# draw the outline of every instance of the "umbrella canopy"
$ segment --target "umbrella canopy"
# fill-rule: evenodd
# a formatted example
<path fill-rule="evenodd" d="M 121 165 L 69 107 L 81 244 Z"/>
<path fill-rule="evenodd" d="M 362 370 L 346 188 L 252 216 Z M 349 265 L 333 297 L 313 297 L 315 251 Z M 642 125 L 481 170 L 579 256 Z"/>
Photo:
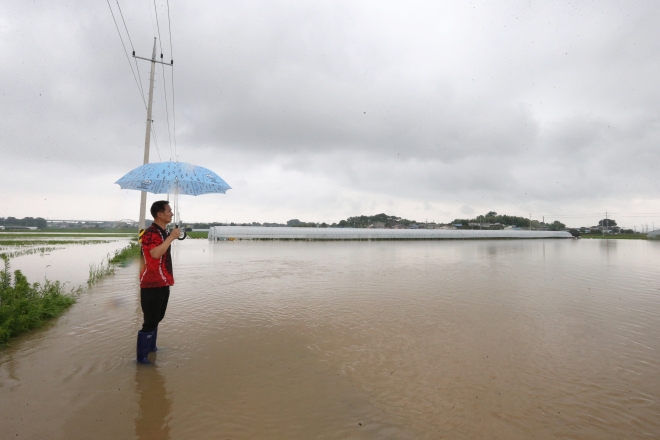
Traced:
<path fill-rule="evenodd" d="M 194 196 L 211 193 L 224 193 L 231 188 L 222 178 L 212 171 L 204 167 L 181 162 L 161 162 L 145 164 L 133 170 L 115 182 L 123 189 L 130 189 L 144 191 L 157 194 L 181 194 Z"/>

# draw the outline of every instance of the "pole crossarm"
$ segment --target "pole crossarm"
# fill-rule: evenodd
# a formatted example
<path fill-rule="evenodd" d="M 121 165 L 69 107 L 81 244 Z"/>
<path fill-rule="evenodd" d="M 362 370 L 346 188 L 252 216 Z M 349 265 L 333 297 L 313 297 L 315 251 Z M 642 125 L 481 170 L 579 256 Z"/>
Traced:
<path fill-rule="evenodd" d="M 145 60 L 150 62 L 159 63 L 168 66 L 173 66 L 173 61 L 172 59 L 171 63 L 167 63 L 155 60 L 156 59 L 150 59 L 134 55 L 132 56 L 135 58 Z"/>

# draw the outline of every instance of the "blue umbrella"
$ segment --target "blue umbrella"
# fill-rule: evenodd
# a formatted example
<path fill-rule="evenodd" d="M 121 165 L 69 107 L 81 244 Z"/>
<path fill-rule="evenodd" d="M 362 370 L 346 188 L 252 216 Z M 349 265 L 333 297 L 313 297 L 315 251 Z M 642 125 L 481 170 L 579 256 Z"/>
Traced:
<path fill-rule="evenodd" d="M 159 163 L 150 163 L 136 168 L 115 182 L 123 189 L 131 189 L 149 192 L 157 194 L 182 194 L 194 196 L 211 193 L 224 193 L 231 188 L 222 178 L 212 171 L 204 167 L 181 162 L 161 162 Z"/>
<path fill-rule="evenodd" d="M 181 162 L 161 162 L 146 164 L 136 168 L 115 182 L 123 189 L 130 189 L 144 191 L 156 194 L 173 194 L 174 202 L 174 222 L 177 226 L 181 223 L 178 207 L 178 194 L 198 196 L 202 194 L 215 193 L 225 194 L 227 190 L 231 188 L 222 178 L 212 171 L 204 167 Z M 185 238 L 186 234 L 182 232 L 181 239 Z"/>

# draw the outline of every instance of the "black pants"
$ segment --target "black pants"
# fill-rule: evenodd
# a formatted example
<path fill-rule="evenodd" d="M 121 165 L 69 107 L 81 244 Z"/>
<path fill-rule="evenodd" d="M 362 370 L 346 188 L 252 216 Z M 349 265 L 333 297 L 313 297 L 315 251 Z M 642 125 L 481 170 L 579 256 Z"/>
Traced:
<path fill-rule="evenodd" d="M 164 318 L 168 302 L 170 291 L 170 286 L 165 287 L 151 288 L 141 288 L 141 305 L 144 317 L 144 322 L 141 331 L 146 332 L 150 332 L 156 329 L 160 321 Z"/>

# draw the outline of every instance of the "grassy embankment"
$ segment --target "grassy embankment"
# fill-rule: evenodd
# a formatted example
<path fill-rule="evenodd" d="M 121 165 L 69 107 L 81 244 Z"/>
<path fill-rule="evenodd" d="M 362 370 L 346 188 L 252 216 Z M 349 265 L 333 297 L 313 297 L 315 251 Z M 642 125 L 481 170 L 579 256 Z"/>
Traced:
<path fill-rule="evenodd" d="M 585 239 L 627 239 L 648 240 L 646 234 L 610 234 L 606 235 L 598 234 L 582 234 L 581 237 Z"/>
<path fill-rule="evenodd" d="M 69 307 L 76 302 L 77 294 L 81 292 L 82 287 L 66 290 L 64 284 L 57 281 L 53 282 L 46 280 L 44 284 L 36 283 L 30 284 L 20 270 L 11 271 L 10 256 L 5 253 L 0 253 L 0 257 L 4 263 L 4 269 L 0 271 L 0 345 L 5 345 L 9 339 L 19 334 L 41 326 L 51 319 L 61 315 Z M 114 273 L 116 265 L 125 265 L 131 260 L 137 258 L 140 254 L 140 245 L 135 241 L 117 251 L 98 266 L 90 264 L 90 272 L 88 282 L 89 287 L 105 276 Z M 52 248 L 32 248 L 37 251 Z M 15 251 L 14 256 L 23 251 Z M 62 244 L 72 244 L 68 241 Z"/>

